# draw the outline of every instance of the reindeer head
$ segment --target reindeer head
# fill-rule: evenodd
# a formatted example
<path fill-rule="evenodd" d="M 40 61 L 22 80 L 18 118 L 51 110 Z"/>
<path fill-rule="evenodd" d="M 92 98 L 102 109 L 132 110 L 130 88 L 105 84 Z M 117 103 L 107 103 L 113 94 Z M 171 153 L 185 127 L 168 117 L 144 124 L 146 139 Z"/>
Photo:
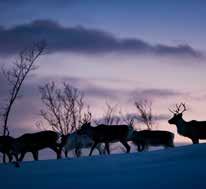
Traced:
<path fill-rule="evenodd" d="M 179 104 L 180 105 L 176 104 L 176 109 L 174 110 L 169 109 L 170 112 L 173 113 L 173 117 L 169 120 L 168 121 L 169 124 L 175 124 L 180 120 L 182 119 L 183 112 L 187 111 L 187 109 L 185 103 L 181 103 Z M 183 108 L 182 110 L 181 112 L 181 108 Z"/>
<path fill-rule="evenodd" d="M 82 124 L 81 128 L 77 131 L 77 134 L 82 135 L 88 135 L 92 127 L 90 122 Z"/>
<path fill-rule="evenodd" d="M 82 135 L 83 134 L 87 134 L 88 131 L 91 127 L 91 121 L 92 115 L 89 111 L 87 114 L 84 114 L 84 117 L 81 122 L 82 126 L 81 127 L 77 132 L 77 134 Z"/>

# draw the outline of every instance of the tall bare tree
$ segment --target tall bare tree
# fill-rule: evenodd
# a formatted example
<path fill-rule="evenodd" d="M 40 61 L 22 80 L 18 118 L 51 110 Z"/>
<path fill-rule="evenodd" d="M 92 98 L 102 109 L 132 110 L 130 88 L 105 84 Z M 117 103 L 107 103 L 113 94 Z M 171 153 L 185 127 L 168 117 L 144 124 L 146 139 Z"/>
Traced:
<path fill-rule="evenodd" d="M 17 59 L 11 65 L 6 68 L 2 66 L 2 71 L 3 75 L 7 81 L 8 83 L 9 92 L 8 97 L 4 102 L 2 110 L 1 115 L 3 122 L 3 136 L 11 134 L 9 132 L 8 121 L 10 113 L 15 101 L 19 97 L 19 93 L 21 88 L 24 81 L 27 77 L 30 72 L 36 69 L 35 63 L 42 53 L 43 55 L 44 49 L 45 51 L 46 43 L 42 41 L 40 42 L 34 43 L 32 46 L 25 49 L 21 51 L 18 55 Z"/>
<path fill-rule="evenodd" d="M 111 125 L 115 124 L 118 125 L 120 123 L 121 119 L 119 115 L 118 108 L 118 106 L 116 105 L 112 105 L 106 102 L 106 108 L 103 114 L 103 117 L 101 119 L 93 121 L 98 125 L 99 124 Z"/>
<path fill-rule="evenodd" d="M 78 129 L 84 121 L 88 121 L 89 116 L 91 120 L 91 114 L 87 111 L 85 110 L 84 97 L 83 93 L 76 88 L 72 86 L 68 83 L 63 82 L 63 87 L 62 89 L 57 87 L 54 81 L 46 84 L 40 88 L 41 99 L 43 104 L 45 108 L 41 110 L 40 109 L 40 114 L 45 121 L 49 124 L 53 130 L 65 135 Z"/>
<path fill-rule="evenodd" d="M 148 100 L 144 99 L 146 100 L 136 101 L 134 102 L 136 103 L 134 103 L 137 110 L 137 114 L 136 119 L 141 122 L 145 124 L 147 128 L 147 129 L 151 130 L 153 126 L 154 121 L 154 117 L 152 111 L 152 102 Z"/>

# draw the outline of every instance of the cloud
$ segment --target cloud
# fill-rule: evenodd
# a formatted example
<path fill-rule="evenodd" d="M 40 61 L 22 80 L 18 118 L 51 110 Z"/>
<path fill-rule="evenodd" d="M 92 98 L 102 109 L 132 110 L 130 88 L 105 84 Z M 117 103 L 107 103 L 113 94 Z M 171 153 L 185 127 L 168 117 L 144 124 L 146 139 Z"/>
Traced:
<path fill-rule="evenodd" d="M 70 52 L 87 54 L 112 53 L 121 53 L 144 54 L 151 54 L 161 56 L 178 56 L 201 57 L 202 55 L 200 52 L 187 45 L 167 46 L 169 45 L 159 44 L 153 45 L 140 39 L 134 38 L 119 38 L 115 36 L 110 33 L 100 30 L 96 29 L 90 29 L 79 26 L 75 27 L 65 27 L 56 22 L 49 20 L 36 20 L 30 23 L 19 25 L 9 28 L 0 27 L 0 54 L 12 54 L 17 52 L 23 48 L 31 44 L 32 42 L 44 39 L 47 41 L 49 50 L 51 52 Z"/>
<path fill-rule="evenodd" d="M 161 98 L 164 97 L 170 97 L 182 95 L 183 93 L 173 90 L 169 89 L 158 89 L 153 88 L 149 89 L 141 89 L 143 90 L 137 89 L 136 92 L 134 92 L 137 96 L 148 97 L 156 98 L 157 97 Z"/>
<path fill-rule="evenodd" d="M 73 83 L 77 84 L 76 86 L 82 91 L 83 91 L 86 96 L 95 98 L 106 99 L 108 98 L 112 100 L 122 100 L 123 98 L 129 100 L 135 100 L 150 99 L 155 100 L 153 99 L 170 98 L 185 95 L 185 93 L 171 89 L 167 89 L 149 88 L 136 88 L 135 90 L 131 89 L 126 89 L 110 88 L 99 86 L 98 86 L 96 82 L 95 84 L 91 81 L 78 78 L 68 78 L 67 81 Z"/>
<path fill-rule="evenodd" d="M 135 100 L 136 98 L 140 99 L 153 99 L 165 97 L 166 98 L 173 97 L 181 95 L 183 95 L 183 93 L 168 89 L 142 89 L 140 88 L 134 91 L 135 90 L 129 90 L 105 88 L 92 86 L 88 86 L 88 87 L 83 89 L 84 93 L 88 96 L 92 96 L 98 98 L 105 98 L 118 99 L 118 97 L 124 97 L 128 98 L 132 96 L 133 96 Z"/>
<path fill-rule="evenodd" d="M 185 95 L 185 93 L 171 89 L 148 88 L 123 89 L 104 87 L 99 84 L 98 80 L 88 79 L 83 78 L 79 77 L 55 77 L 57 78 L 49 77 L 39 77 L 32 85 L 28 83 L 27 84 L 27 88 L 29 88 L 29 94 L 31 93 L 36 95 L 32 89 L 35 88 L 35 90 L 38 89 L 37 85 L 41 85 L 54 80 L 55 80 L 60 87 L 62 82 L 67 82 L 71 84 L 72 86 L 76 87 L 85 94 L 85 96 L 93 98 L 100 98 L 104 99 L 109 98 L 115 100 L 115 99 L 124 98 L 130 99 L 132 97 L 140 99 L 148 98 L 150 99 L 159 98 L 166 97 L 164 98 L 174 97 L 178 96 Z M 104 79 L 108 82 L 114 82 L 113 79 Z M 119 82 L 119 80 L 116 81 L 115 82 Z"/>

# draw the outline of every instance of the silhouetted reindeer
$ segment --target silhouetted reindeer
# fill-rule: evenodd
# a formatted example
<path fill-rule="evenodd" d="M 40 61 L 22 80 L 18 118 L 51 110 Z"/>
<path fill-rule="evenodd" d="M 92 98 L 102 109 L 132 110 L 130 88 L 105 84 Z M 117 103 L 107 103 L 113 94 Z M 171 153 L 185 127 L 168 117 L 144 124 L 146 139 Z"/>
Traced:
<path fill-rule="evenodd" d="M 170 147 L 174 147 L 174 134 L 170 132 L 166 131 L 154 130 L 143 130 L 141 131 L 133 131 L 133 136 L 131 140 L 138 148 L 139 153 L 140 152 L 146 150 L 144 149 L 148 150 L 149 146 L 163 146 L 166 148 Z"/>
<path fill-rule="evenodd" d="M 11 146 L 14 140 L 14 138 L 10 136 L 0 136 L 0 152 L 7 155 L 7 156 L 9 160 L 9 162 L 11 162 L 13 158 L 12 159 L 12 154 L 10 153 L 11 151 Z M 5 163 L 5 159 L 3 159 L 3 163 Z"/>
<path fill-rule="evenodd" d="M 81 156 L 81 149 L 84 148 L 91 148 L 93 146 L 94 142 L 88 135 L 80 135 L 76 133 L 78 132 L 74 132 L 70 134 L 69 133 L 66 137 L 66 141 L 65 144 L 63 148 L 64 149 L 65 157 L 67 157 L 68 152 L 75 149 L 75 153 L 77 157 Z M 104 152 L 104 151 L 101 144 L 98 144 L 96 147 L 96 148 L 99 152 L 99 154 L 103 154 Z"/>
<path fill-rule="evenodd" d="M 199 139 L 206 139 L 206 121 L 199 121 L 193 120 L 188 122 L 186 121 L 182 118 L 183 114 L 187 109 L 185 104 L 181 103 L 180 105 L 176 105 L 176 110 L 173 110 L 173 111 L 169 109 L 169 111 L 173 113 L 173 117 L 168 121 L 170 125 L 171 124 L 175 124 L 177 128 L 177 132 L 181 135 L 189 138 L 192 140 L 193 144 L 199 143 Z M 183 109 L 180 113 L 180 108 L 183 107 Z"/>
<path fill-rule="evenodd" d="M 85 134 L 89 136 L 94 142 L 89 154 L 90 157 L 95 147 L 100 143 L 105 143 L 105 147 L 108 153 L 109 154 L 110 154 L 109 145 L 109 143 L 114 142 L 121 142 L 124 146 L 126 149 L 128 154 L 130 151 L 130 147 L 127 143 L 127 140 L 129 132 L 129 127 L 126 125 L 107 125 L 101 124 L 95 127 L 92 127 L 90 123 L 84 123 L 78 132 L 78 134 Z"/>
<path fill-rule="evenodd" d="M 23 135 L 15 139 L 12 145 L 12 154 L 15 154 L 13 155 L 17 156 L 20 154 L 21 154 L 17 161 L 22 161 L 24 157 L 27 152 L 31 152 L 33 156 L 34 160 L 38 160 L 38 154 L 39 150 L 46 148 L 49 148 L 53 150 L 57 155 L 57 159 L 61 158 L 61 154 L 62 146 L 63 146 L 60 134 L 57 133 L 53 131 L 41 131 L 41 132 L 26 134 Z"/>

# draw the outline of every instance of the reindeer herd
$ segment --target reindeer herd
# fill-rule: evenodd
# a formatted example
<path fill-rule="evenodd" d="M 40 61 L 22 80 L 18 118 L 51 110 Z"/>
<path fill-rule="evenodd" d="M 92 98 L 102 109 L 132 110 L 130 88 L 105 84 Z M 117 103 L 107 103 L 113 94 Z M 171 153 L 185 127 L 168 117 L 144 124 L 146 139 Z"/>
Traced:
<path fill-rule="evenodd" d="M 131 152 L 130 151 L 130 145 L 127 143 L 130 141 L 137 146 L 137 151 L 141 152 L 142 151 L 146 150 L 151 146 L 162 146 L 166 148 L 170 148 L 174 147 L 174 134 L 168 131 L 154 130 L 146 130 L 138 131 L 134 130 L 131 125 L 107 125 L 101 124 L 97 126 L 91 126 L 91 122 L 86 122 L 82 124 L 80 129 L 70 134 L 66 135 L 62 135 L 56 132 L 52 131 L 43 131 L 35 133 L 25 134 L 17 138 L 15 138 L 8 136 L 0 136 L 0 152 L 4 154 L 8 157 L 9 162 L 13 161 L 14 157 L 17 163 L 23 161 L 24 157 L 27 152 L 31 152 L 35 161 L 39 159 L 38 154 L 40 149 L 48 148 L 52 149 L 56 153 L 57 159 L 61 159 L 62 150 L 67 158 L 69 151 L 74 150 L 77 157 L 81 156 L 81 148 L 91 148 L 89 155 L 91 156 L 95 147 L 99 152 L 99 154 L 110 154 L 109 143 L 120 142 L 124 146 L 127 153 Z M 187 110 L 185 104 L 181 103 L 180 105 L 176 105 L 176 110 L 169 110 L 173 113 L 173 117 L 167 123 L 176 125 L 178 134 L 190 138 L 194 144 L 199 143 L 199 139 L 206 139 L 206 121 L 198 121 L 194 120 L 187 122 L 182 117 L 184 112 Z"/>

